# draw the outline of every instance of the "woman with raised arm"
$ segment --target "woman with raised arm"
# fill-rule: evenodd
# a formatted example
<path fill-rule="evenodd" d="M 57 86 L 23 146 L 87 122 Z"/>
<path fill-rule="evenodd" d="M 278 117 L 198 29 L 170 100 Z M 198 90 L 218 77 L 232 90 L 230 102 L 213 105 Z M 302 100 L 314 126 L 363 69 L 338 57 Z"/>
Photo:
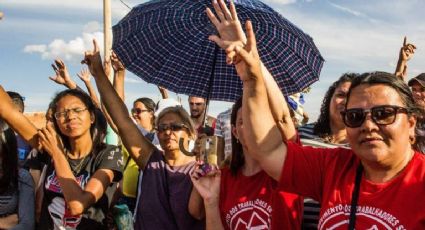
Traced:
<path fill-rule="evenodd" d="M 141 134 L 136 125 L 128 115 L 128 110 L 108 80 L 102 67 L 99 51 L 96 41 L 94 41 L 94 50 L 86 52 L 84 62 L 88 65 L 91 72 L 95 78 L 98 89 L 107 109 L 119 132 L 124 145 L 135 162 L 143 172 L 140 195 L 141 199 L 137 205 L 135 220 L 135 229 L 204 229 L 204 222 L 192 217 L 188 211 L 188 203 L 192 188 L 189 172 L 195 167 L 195 157 L 185 156 L 178 146 L 181 138 L 186 140 L 195 138 L 195 131 L 189 115 L 182 107 L 171 107 L 163 110 L 156 119 L 156 129 L 162 151 L 158 150 L 148 139 Z"/>
<path fill-rule="evenodd" d="M 294 194 L 290 194 L 277 189 L 278 181 L 269 176 L 262 168 L 260 163 L 248 154 L 256 149 L 249 149 L 244 137 L 248 131 L 244 126 L 244 122 L 242 118 L 242 98 L 233 105 L 231 116 L 232 134 L 232 154 L 230 166 L 214 172 L 212 176 L 203 176 L 199 169 L 192 174 L 192 181 L 203 199 L 207 224 L 207 229 L 300 229 L 301 223 L 302 198 Z M 224 1 L 212 2 L 218 18 L 214 15 L 211 10 L 207 8 L 207 15 L 218 30 L 220 37 L 214 35 L 210 38 L 225 50 L 235 44 L 243 44 L 247 40 L 239 22 L 234 4 L 230 2 L 230 9 L 225 5 Z M 273 118 L 276 125 L 280 127 L 281 139 L 296 140 L 296 132 L 283 96 L 273 78 L 262 64 L 260 68 L 265 77 L 265 86 L 268 90 L 268 101 L 272 104 Z M 238 62 L 235 67 L 240 71 L 244 69 L 243 62 Z M 228 62 L 236 61 L 229 57 Z"/>
<path fill-rule="evenodd" d="M 0 87 L 0 118 L 4 119 L 9 125 L 35 148 L 41 147 L 46 153 L 38 154 L 39 158 L 32 159 L 37 165 L 39 160 L 47 165 L 46 175 L 43 182 L 44 194 L 38 229 L 106 229 L 105 217 L 109 207 L 111 183 L 120 179 L 122 159 L 120 150 L 114 146 L 108 146 L 103 143 L 106 127 L 106 122 L 88 95 L 80 90 L 66 90 L 57 94 L 51 104 L 55 120 L 53 124 L 38 131 L 27 118 L 11 109 L 13 105 L 4 90 Z"/>
<path fill-rule="evenodd" d="M 244 134 L 248 147 L 258 150 L 249 153 L 253 159 L 259 161 L 262 167 L 270 176 L 279 181 L 279 188 L 314 198 L 321 202 L 322 206 L 318 229 L 425 229 L 425 207 L 416 204 L 425 202 L 425 156 L 414 151 L 411 144 L 415 134 L 416 117 L 418 111 L 408 86 L 394 75 L 381 72 L 365 73 L 354 80 L 348 93 L 346 106 L 342 115 L 347 131 L 348 140 L 352 150 L 343 148 L 330 149 L 303 147 L 290 141 L 282 142 L 278 129 L 272 118 L 260 66 L 260 60 L 256 51 L 255 37 L 252 27 L 248 27 L 248 42 L 245 48 L 236 46 L 234 50 L 247 66 L 246 70 L 238 72 L 243 81 L 244 91 L 242 113 L 245 128 L 252 131 Z"/>

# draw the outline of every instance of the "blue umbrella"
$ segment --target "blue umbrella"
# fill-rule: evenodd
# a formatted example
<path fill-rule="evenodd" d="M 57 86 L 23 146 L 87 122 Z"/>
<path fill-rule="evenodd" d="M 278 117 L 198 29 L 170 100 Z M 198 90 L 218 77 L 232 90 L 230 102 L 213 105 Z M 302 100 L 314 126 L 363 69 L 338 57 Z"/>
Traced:
<path fill-rule="evenodd" d="M 242 95 L 242 84 L 233 66 L 227 65 L 225 53 L 212 42 L 208 40 L 208 36 L 217 33 L 205 13 L 206 6 L 212 8 L 211 0 L 153 0 L 133 8 L 118 24 L 113 27 L 113 49 L 128 70 L 140 77 L 147 82 L 162 86 L 177 93 L 202 97 L 213 100 L 234 101 Z M 240 21 L 243 23 L 248 19 L 252 21 L 257 38 L 259 54 L 264 64 L 272 74 L 282 91 L 286 95 L 298 92 L 318 80 L 324 60 L 313 42 L 312 38 L 265 4 L 257 0 L 237 0 L 235 4 Z"/>

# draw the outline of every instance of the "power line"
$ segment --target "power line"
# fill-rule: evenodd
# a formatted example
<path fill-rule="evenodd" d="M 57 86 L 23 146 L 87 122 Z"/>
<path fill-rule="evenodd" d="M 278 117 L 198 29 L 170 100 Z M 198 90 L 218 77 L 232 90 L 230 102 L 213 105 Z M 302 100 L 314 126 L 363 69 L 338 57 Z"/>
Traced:
<path fill-rule="evenodd" d="M 118 0 L 129 9 L 131 10 L 131 7 L 122 0 Z"/>

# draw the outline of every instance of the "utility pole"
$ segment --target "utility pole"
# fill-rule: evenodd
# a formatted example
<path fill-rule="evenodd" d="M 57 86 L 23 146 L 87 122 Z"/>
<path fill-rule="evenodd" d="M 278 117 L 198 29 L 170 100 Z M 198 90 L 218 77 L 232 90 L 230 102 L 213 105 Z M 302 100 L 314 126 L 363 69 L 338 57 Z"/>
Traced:
<path fill-rule="evenodd" d="M 112 39 L 111 18 L 111 4 L 110 0 L 103 0 L 103 4 L 104 14 L 103 12 L 104 20 L 104 52 L 104 60 L 106 60 L 110 58 L 111 51 L 112 45 Z M 117 145 L 119 144 L 119 140 L 117 135 L 108 124 L 106 136 L 106 143 L 109 144 Z M 111 82 L 113 81 L 112 72 L 113 74 L 112 67 L 110 67 L 109 75 L 108 77 Z"/>
<path fill-rule="evenodd" d="M 111 4 L 110 0 L 103 0 L 103 7 L 104 11 L 103 15 L 104 19 L 104 45 L 104 60 L 110 59 L 109 58 L 111 53 L 112 43 L 112 39 L 111 20 Z M 109 80 L 112 82 L 112 78 L 111 73 L 109 77 L 108 75 Z M 109 72 L 112 73 L 112 71 Z"/>

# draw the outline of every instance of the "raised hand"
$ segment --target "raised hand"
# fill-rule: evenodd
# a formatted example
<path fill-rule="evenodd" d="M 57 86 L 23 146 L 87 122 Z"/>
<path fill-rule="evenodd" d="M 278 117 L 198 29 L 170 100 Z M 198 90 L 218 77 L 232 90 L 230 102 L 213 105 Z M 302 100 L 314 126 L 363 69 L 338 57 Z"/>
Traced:
<path fill-rule="evenodd" d="M 90 78 L 91 78 L 90 72 L 87 68 L 83 68 L 77 75 L 84 83 L 90 82 Z"/>
<path fill-rule="evenodd" d="M 399 58 L 399 60 L 407 62 L 408 61 L 413 57 L 416 47 L 414 44 L 408 43 L 407 44 L 407 39 L 408 38 L 404 37 L 403 45 L 400 49 Z"/>
<path fill-rule="evenodd" d="M 64 147 L 63 149 L 63 145 L 59 136 L 51 125 L 47 125 L 47 126 L 43 128 L 38 131 L 39 143 L 39 144 L 49 155 L 53 157 L 54 154 L 63 153 Z"/>
<path fill-rule="evenodd" d="M 91 74 L 95 77 L 100 77 L 101 75 L 105 75 L 105 73 L 103 67 L 98 45 L 95 39 L 93 39 L 93 45 L 94 47 L 92 51 L 86 51 L 85 54 L 84 60 L 81 61 L 82 64 L 87 64 Z"/>
<path fill-rule="evenodd" d="M 236 55 L 234 63 L 235 63 L 236 70 L 239 76 L 243 82 L 252 81 L 250 80 L 255 80 L 262 76 L 261 61 L 258 52 L 256 44 L 256 40 L 251 21 L 246 21 L 246 29 L 248 37 L 247 38 L 247 44 L 243 47 L 240 46 L 238 42 L 231 44 L 226 50 L 227 56 L 231 55 L 234 51 Z"/>
<path fill-rule="evenodd" d="M 125 68 L 123 64 L 119 59 L 115 52 L 113 50 L 111 53 L 110 59 L 112 67 L 113 68 L 115 72 L 120 71 L 124 71 L 125 69 Z"/>
<path fill-rule="evenodd" d="M 202 163 L 198 162 L 197 165 L 196 169 L 192 172 L 191 177 L 192 182 L 194 186 L 197 190 L 198 192 L 204 200 L 212 201 L 213 200 L 218 202 L 220 190 L 220 186 L 221 174 L 220 170 L 215 167 L 214 168 L 208 175 L 202 176 L 203 172 L 200 168 L 200 167 Z"/>
<path fill-rule="evenodd" d="M 55 76 L 52 76 L 48 78 L 58 84 L 60 84 L 72 89 L 76 87 L 76 85 L 75 83 L 70 76 L 66 66 L 64 62 L 60 59 L 57 59 L 53 62 L 55 63 L 51 65 L 55 73 Z"/>
<path fill-rule="evenodd" d="M 238 41 L 240 46 L 244 46 L 246 43 L 246 36 L 243 30 L 240 22 L 238 18 L 235 6 L 233 2 L 234 1 L 230 1 L 230 9 L 228 8 L 223 0 L 214 0 L 213 5 L 217 18 L 215 15 L 211 10 L 212 9 L 207 8 L 206 12 L 208 17 L 217 30 L 220 37 L 213 35 L 209 36 L 209 40 L 213 41 L 219 46 L 223 49 L 226 49 L 229 45 Z M 232 52 L 227 55 L 227 63 L 230 64 L 233 62 L 234 52 Z"/>

